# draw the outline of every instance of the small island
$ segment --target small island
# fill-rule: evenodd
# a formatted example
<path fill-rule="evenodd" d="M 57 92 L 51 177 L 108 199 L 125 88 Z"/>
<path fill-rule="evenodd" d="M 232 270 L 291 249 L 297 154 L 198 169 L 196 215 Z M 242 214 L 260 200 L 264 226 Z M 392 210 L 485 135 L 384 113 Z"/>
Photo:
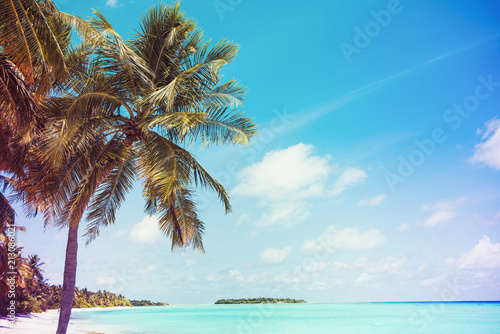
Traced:
<path fill-rule="evenodd" d="M 308 303 L 304 300 L 300 300 L 287 298 L 267 298 L 261 297 L 261 298 L 239 299 L 221 299 L 216 301 L 215 304 L 273 304 L 284 303 L 282 304 L 289 303 Z"/>
<path fill-rule="evenodd" d="M 168 303 L 160 302 L 152 302 L 148 300 L 140 300 L 142 301 L 136 300 L 130 300 L 131 303 L 133 307 L 138 306 L 166 306 L 170 305 Z"/>

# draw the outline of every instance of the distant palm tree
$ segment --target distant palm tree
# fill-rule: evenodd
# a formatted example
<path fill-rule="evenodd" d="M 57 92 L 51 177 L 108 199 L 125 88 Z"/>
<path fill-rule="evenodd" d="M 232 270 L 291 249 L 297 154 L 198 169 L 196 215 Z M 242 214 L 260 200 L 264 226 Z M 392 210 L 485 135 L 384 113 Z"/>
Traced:
<path fill-rule="evenodd" d="M 36 255 L 32 255 L 28 256 L 28 261 L 32 275 L 33 281 L 34 279 L 35 284 L 41 284 L 43 281 L 43 269 L 40 267 L 46 263 L 40 261 L 42 260 L 35 254 Z"/>
<path fill-rule="evenodd" d="M 159 215 L 159 227 L 171 240 L 173 249 L 189 245 L 203 251 L 202 237 L 204 225 L 197 215 L 193 191 L 199 186 L 214 190 L 224 204 L 226 212 L 230 211 L 229 197 L 223 186 L 209 174 L 183 146 L 201 145 L 205 147 L 217 144 L 246 144 L 256 132 L 255 124 L 239 110 L 245 91 L 235 80 L 221 83 L 220 68 L 234 59 L 239 47 L 230 42 L 222 41 L 211 47 L 209 43 L 204 43 L 195 21 L 185 18 L 178 5 L 171 6 L 159 5 L 151 8 L 142 19 L 140 30 L 132 40 L 124 42 L 98 10 L 89 22 L 61 13 L 60 17 L 72 22 L 83 37 L 87 47 L 92 47 L 94 55 L 78 75 L 71 76 L 66 91 L 43 105 L 44 110 L 58 116 L 50 119 L 46 130 L 41 137 L 37 150 L 44 167 L 31 169 L 32 186 L 25 189 L 39 201 L 46 200 L 45 215 L 47 221 L 54 217 L 58 224 L 69 226 L 59 323 L 57 333 L 66 333 L 74 296 L 77 259 L 77 241 L 79 224 L 85 213 L 88 222 L 85 235 L 88 243 L 99 235 L 101 227 L 114 223 L 115 214 L 137 177 L 142 180 L 147 213 Z M 51 174 L 44 170 L 49 165 Z"/>
<path fill-rule="evenodd" d="M 22 257 L 22 251 L 23 247 L 18 247 L 8 248 L 8 241 L 3 234 L 0 234 L 0 297 L 5 297 L 10 288 L 12 278 L 14 278 L 14 283 L 17 288 L 25 288 L 27 285 L 27 281 L 32 273 L 28 262 L 26 258 Z"/>

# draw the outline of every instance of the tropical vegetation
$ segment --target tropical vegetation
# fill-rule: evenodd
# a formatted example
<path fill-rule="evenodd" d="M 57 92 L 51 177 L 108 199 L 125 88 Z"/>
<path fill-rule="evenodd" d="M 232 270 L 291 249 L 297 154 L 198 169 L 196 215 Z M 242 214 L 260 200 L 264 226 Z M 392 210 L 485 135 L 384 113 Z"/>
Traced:
<path fill-rule="evenodd" d="M 216 301 L 215 304 L 265 304 L 286 303 L 308 303 L 304 300 L 300 300 L 287 298 L 269 298 L 259 297 L 261 298 L 239 299 L 221 299 Z"/>
<path fill-rule="evenodd" d="M 13 0 L 0 2 L 0 96 L 0 170 L 4 173 L 0 179 L 23 204 L 30 214 L 43 213 L 47 225 L 69 227 L 58 333 L 65 333 L 74 301 L 79 225 L 85 220 L 87 243 L 97 237 L 101 228 L 114 223 L 116 212 L 136 180 L 142 181 L 146 213 L 158 215 L 159 227 L 172 243 L 172 249 L 181 249 L 189 245 L 204 252 L 202 240 L 204 223 L 198 218 L 194 193 L 199 186 L 215 191 L 223 204 L 226 212 L 230 211 L 229 197 L 223 186 L 204 169 L 187 149 L 196 146 L 204 148 L 219 144 L 246 144 L 256 131 L 254 122 L 240 111 L 246 89 L 234 80 L 222 82 L 220 68 L 231 62 L 237 54 L 238 46 L 231 42 L 223 41 L 213 44 L 204 41 L 195 21 L 184 16 L 178 4 L 171 6 L 161 4 L 152 7 L 142 18 L 140 29 L 132 39 L 125 41 L 98 10 L 88 21 L 59 11 L 51 0 Z M 1 217 L 13 221 L 13 210 L 7 197 L 0 194 Z M 72 28 L 80 35 L 82 43 L 78 44 L 70 39 Z M 24 262 L 19 261 L 20 271 Z"/>
<path fill-rule="evenodd" d="M 43 275 L 44 270 L 41 268 L 44 264 L 37 255 L 23 256 L 22 247 L 16 247 L 13 251 L 16 257 L 13 257 L 16 269 L 6 271 L 2 269 L 2 284 L 9 284 L 9 274 L 12 270 L 16 273 L 15 278 L 15 285 L 12 290 L 7 286 L 2 290 L 3 292 L 0 296 L 0 315 L 7 316 L 10 300 L 15 299 L 16 303 L 16 314 L 38 313 L 50 309 L 56 309 L 60 307 L 62 291 L 62 285 L 52 285 L 47 283 Z M 117 295 L 106 290 L 102 291 L 92 292 L 86 289 L 75 288 L 75 296 L 72 308 L 108 307 L 123 306 L 133 306 L 132 302 L 121 295 Z M 0 248 L 4 249 L 9 246 L 4 242 L 0 242 Z M 4 289 L 15 294 L 10 296 Z M 143 301 L 146 305 L 150 301 Z M 5 259 L 0 259 L 2 263 Z"/>
<path fill-rule="evenodd" d="M 132 306 L 167 306 L 168 304 L 169 303 L 159 302 L 152 302 L 148 300 L 130 300 Z"/>

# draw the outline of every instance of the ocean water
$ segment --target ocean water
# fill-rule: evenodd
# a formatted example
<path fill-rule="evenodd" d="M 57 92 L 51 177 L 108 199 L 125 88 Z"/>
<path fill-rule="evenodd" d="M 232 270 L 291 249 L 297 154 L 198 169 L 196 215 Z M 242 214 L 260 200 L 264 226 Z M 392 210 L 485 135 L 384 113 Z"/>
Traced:
<path fill-rule="evenodd" d="M 137 307 L 129 309 L 77 312 L 73 312 L 71 331 L 76 333 L 80 331 L 91 330 L 101 333 L 111 334 L 168 333 L 179 334 L 210 333 L 233 333 L 237 334 L 262 333 L 284 333 L 288 334 L 303 333 L 355 334 L 384 333 L 408 334 L 412 333 L 441 334 L 480 334 L 500 333 L 500 302 L 465 302 L 439 303 L 344 303 L 322 304 L 280 304 L 246 305 L 207 305 L 148 307 Z"/>

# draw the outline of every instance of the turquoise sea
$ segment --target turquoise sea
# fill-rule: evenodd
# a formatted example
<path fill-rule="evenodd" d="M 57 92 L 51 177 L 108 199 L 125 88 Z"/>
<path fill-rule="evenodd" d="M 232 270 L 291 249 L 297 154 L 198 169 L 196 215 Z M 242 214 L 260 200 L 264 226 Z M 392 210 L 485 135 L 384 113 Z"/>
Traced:
<path fill-rule="evenodd" d="M 212 333 L 264 333 L 336 333 L 343 334 L 396 333 L 400 334 L 419 333 L 466 334 L 479 333 L 483 334 L 500 333 L 500 302 L 453 302 L 443 303 L 427 302 L 425 303 L 343 303 L 321 304 L 273 304 L 251 305 L 207 305 L 148 307 L 137 307 L 129 309 L 78 312 L 74 312 L 71 329 L 76 332 L 90 330 L 108 334 L 171 333 L 177 334 Z"/>

